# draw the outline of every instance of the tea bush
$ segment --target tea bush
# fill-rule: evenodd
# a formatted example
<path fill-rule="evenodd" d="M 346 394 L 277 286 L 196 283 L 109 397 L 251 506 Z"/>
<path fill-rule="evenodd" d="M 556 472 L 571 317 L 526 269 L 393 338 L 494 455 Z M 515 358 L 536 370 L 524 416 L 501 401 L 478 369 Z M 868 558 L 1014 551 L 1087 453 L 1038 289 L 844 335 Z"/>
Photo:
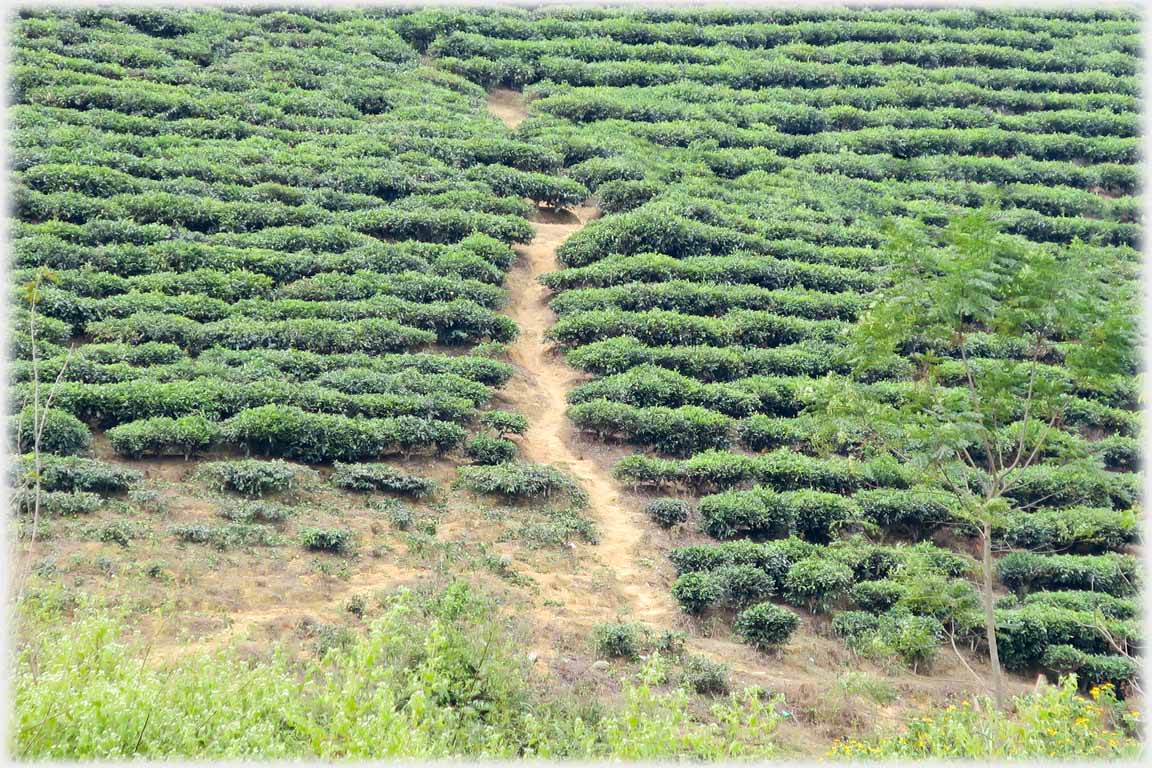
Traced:
<path fill-rule="evenodd" d="M 733 625 L 736 635 L 750 644 L 762 650 L 777 647 L 786 643 L 800 623 L 800 619 L 795 613 L 771 603 L 761 603 L 739 613 Z"/>
<path fill-rule="evenodd" d="M 346 464 L 337 461 L 333 466 L 333 471 L 329 478 L 329 482 L 342 489 L 362 492 L 379 491 L 393 492 L 420 498 L 428 497 L 435 491 L 436 483 L 431 479 L 407 473 L 385 464 L 362 463 L 358 464 Z"/>
<path fill-rule="evenodd" d="M 354 545 L 355 537 L 351 530 L 344 528 L 326 528 L 305 527 L 300 529 L 299 534 L 300 542 L 306 549 L 344 554 L 350 551 Z"/>
<path fill-rule="evenodd" d="M 16 415 L 9 418 L 9 431 L 18 452 L 25 453 L 33 451 L 36 446 L 36 432 L 40 431 L 39 448 L 42 452 L 63 455 L 74 455 L 86 452 L 91 444 L 91 433 L 88 427 L 73 415 L 56 408 L 42 408 L 38 411 L 31 407 L 25 407 Z"/>
<path fill-rule="evenodd" d="M 307 470 L 278 460 L 265 461 L 250 459 L 203 463 L 197 471 L 210 482 L 215 489 L 239 493 L 251 497 L 256 497 L 295 490 Z"/>
<path fill-rule="evenodd" d="M 669 528 L 687 521 L 690 513 L 690 507 L 688 503 L 682 500 L 665 498 L 666 499 L 653 499 L 646 504 L 645 511 L 650 518 L 663 528 Z"/>

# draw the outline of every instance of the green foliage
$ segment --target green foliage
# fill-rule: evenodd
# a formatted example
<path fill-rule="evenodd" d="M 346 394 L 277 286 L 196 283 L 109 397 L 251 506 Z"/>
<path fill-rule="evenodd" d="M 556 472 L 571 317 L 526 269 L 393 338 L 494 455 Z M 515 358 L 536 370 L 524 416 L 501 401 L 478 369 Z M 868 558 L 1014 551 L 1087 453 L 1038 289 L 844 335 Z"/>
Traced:
<path fill-rule="evenodd" d="M 818 556 L 812 556 L 796 562 L 789 570 L 784 582 L 784 595 L 791 603 L 807 607 L 811 612 L 826 612 L 845 596 L 854 581 L 854 575 L 851 568 L 830 558 Z"/>
<path fill-rule="evenodd" d="M 305 548 L 310 550 L 330 552 L 340 554 L 346 554 L 353 548 L 355 541 L 354 533 L 350 529 L 342 528 L 326 528 L 304 527 L 299 530 L 299 538 L 301 543 Z"/>
<path fill-rule="evenodd" d="M 221 434 L 219 425 L 200 416 L 191 415 L 177 418 L 158 417 L 131 422 L 112 428 L 105 433 L 112 447 L 117 453 L 132 458 L 139 458 L 146 455 L 166 456 L 179 455 L 187 459 L 206 450 L 219 439 Z"/>
<path fill-rule="evenodd" d="M 72 455 L 87 452 L 91 443 L 91 433 L 86 425 L 69 413 L 56 408 L 41 408 L 37 410 L 32 407 L 25 407 L 16 415 L 9 418 L 9 432 L 17 450 L 22 453 L 33 451 L 36 446 L 36 432 L 40 431 L 39 448 L 41 452 L 62 455 Z"/>
<path fill-rule="evenodd" d="M 66 517 L 92 514 L 104 505 L 104 499 L 97 494 L 85 491 L 60 491 L 44 490 L 39 495 L 39 506 L 41 514 Z M 32 490 L 25 489 L 15 493 L 12 505 L 23 514 L 32 514 L 36 508 L 37 494 Z"/>
<path fill-rule="evenodd" d="M 1138 743 L 1117 726 L 1111 709 L 1077 695 L 1077 678 L 1070 674 L 1057 686 L 1046 686 L 1037 692 L 1015 698 L 1012 708 L 998 709 L 986 698 L 914 717 L 899 733 L 885 734 L 863 741 L 839 741 L 829 752 L 830 757 L 850 759 L 932 759 L 951 758 L 991 760 L 1097 756 L 1103 758 L 1134 757 L 1139 751 Z"/>
<path fill-rule="evenodd" d="M 1001 581 L 1011 589 L 1020 592 L 1038 589 L 1080 589 L 1103 592 L 1121 597 L 1134 594 L 1138 586 L 1138 562 L 1133 556 L 1110 553 L 1102 556 L 1044 555 L 1022 552 L 1014 552 L 1001 558 L 996 564 Z"/>
<path fill-rule="evenodd" d="M 678 499 L 662 498 L 649 501 L 645 506 L 645 512 L 650 518 L 663 528 L 669 528 L 687 521 L 690 513 L 690 505 L 685 501 Z"/>
<path fill-rule="evenodd" d="M 293 517 L 297 512 L 293 508 L 280 503 L 262 500 L 229 501 L 219 509 L 219 514 L 224 518 L 239 523 L 268 523 L 272 524 L 281 523 Z"/>
<path fill-rule="evenodd" d="M 735 634 L 746 642 L 762 650 L 776 647 L 785 644 L 799 624 L 800 618 L 793 612 L 770 603 L 761 603 L 738 613 L 733 626 Z"/>
<path fill-rule="evenodd" d="M 435 491 L 436 483 L 432 479 L 407 473 L 386 464 L 363 463 L 359 464 L 347 464 L 336 462 L 328 479 L 330 483 L 342 489 L 362 492 L 381 491 L 391 492 L 421 498 L 429 496 Z"/>
<path fill-rule="evenodd" d="M 15 673 L 14 749 L 25 757 L 114 759 L 135 756 L 158 759 L 196 756 L 223 759 L 257 754 L 269 758 L 437 758 L 485 755 L 498 758 L 641 759 L 684 757 L 704 760 L 771 755 L 781 701 L 751 692 L 735 693 L 694 715 L 687 692 L 679 688 L 657 694 L 649 683 L 624 680 L 621 703 L 604 706 L 589 721 L 587 701 L 568 691 L 545 696 L 535 687 L 516 638 L 494 614 L 491 603 L 456 585 L 425 599 L 406 592 L 389 599 L 382 614 L 371 621 L 366 634 L 331 648 L 323 657 L 294 662 L 281 653 L 255 664 L 240 661 L 232 652 L 180 659 L 163 668 L 142 662 L 146 654 L 136 639 L 122 640 L 124 625 L 107 613 L 87 609 L 74 621 L 53 623 L 21 651 Z M 205 717 L 199 691 L 216 690 L 217 706 Z M 47 716 L 65 700 L 74 719 Z"/>
<path fill-rule="evenodd" d="M 592 639 L 597 655 L 603 658 L 612 658 L 635 659 L 639 657 L 644 643 L 644 629 L 636 624 L 616 622 L 600 624 L 595 627 L 593 631 Z"/>
<path fill-rule="evenodd" d="M 177 540 L 189 543 L 207 544 L 221 551 L 236 547 L 271 546 L 279 544 L 282 540 L 267 526 L 237 519 L 236 521 L 221 525 L 190 524 L 173 526 L 168 530 Z"/>
<path fill-rule="evenodd" d="M 485 411 L 480 417 L 480 423 L 493 430 L 497 437 L 504 437 L 510 434 L 523 435 L 529 427 L 527 419 L 520 412 L 501 410 Z"/>
<path fill-rule="evenodd" d="M 313 462 L 329 460 L 351 462 L 425 449 L 443 452 L 459 445 L 464 440 L 464 430 L 456 424 L 411 416 L 400 416 L 393 418 L 351 418 L 338 415 L 311 413 L 295 407 L 268 405 L 243 411 L 222 424 L 225 439 L 264 453 Z"/>
<path fill-rule="evenodd" d="M 458 471 L 460 483 L 466 488 L 477 493 L 498 494 L 514 498 L 528 499 L 537 497 L 546 498 L 559 494 L 566 494 L 581 502 L 584 498 L 583 492 L 573 478 L 551 466 L 518 461 L 513 461 L 489 466 L 481 465 L 460 467 Z"/>
<path fill-rule="evenodd" d="M 465 446 L 465 454 L 479 465 L 494 465 L 512 461 L 516 458 L 518 451 L 516 444 L 509 440 L 480 434 L 468 442 Z"/>
<path fill-rule="evenodd" d="M 102 494 L 112 494 L 125 492 L 141 478 L 138 472 L 99 460 L 73 456 L 64 457 L 45 454 L 41 457 L 40 485 L 43 491 L 84 491 Z M 32 454 L 26 454 L 12 468 L 13 483 L 30 485 L 34 482 L 35 458 Z"/>
<path fill-rule="evenodd" d="M 715 696 L 727 694 L 730 688 L 728 666 L 720 662 L 698 655 L 690 655 L 684 660 L 683 671 L 683 677 L 686 684 L 698 694 L 708 696 Z"/>
<path fill-rule="evenodd" d="M 239 493 L 251 497 L 258 497 L 273 493 L 289 492 L 296 489 L 305 469 L 277 460 L 265 461 L 249 459 L 211 462 L 201 464 L 198 471 L 217 490 Z"/>
<path fill-rule="evenodd" d="M 845 610 L 833 617 L 833 631 L 838 635 L 845 638 L 847 646 L 867 656 L 879 659 L 898 658 L 914 671 L 920 671 L 929 665 L 936 656 L 944 631 L 940 621 L 932 617 L 910 614 L 903 611 L 888 611 L 878 615 Z"/>

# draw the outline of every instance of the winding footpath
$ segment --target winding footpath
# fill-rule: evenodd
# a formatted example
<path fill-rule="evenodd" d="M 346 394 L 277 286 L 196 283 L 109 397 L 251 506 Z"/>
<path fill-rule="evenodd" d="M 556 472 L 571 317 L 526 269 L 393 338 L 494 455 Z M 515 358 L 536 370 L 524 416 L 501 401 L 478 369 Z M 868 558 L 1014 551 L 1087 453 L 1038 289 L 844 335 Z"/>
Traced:
<path fill-rule="evenodd" d="M 597 608 L 658 626 L 668 626 L 679 615 L 666 585 L 653 584 L 654 572 L 640 563 L 640 552 L 648 527 L 642 511 L 621 502 L 619 489 L 608 472 L 594 461 L 575 453 L 576 436 L 566 416 L 566 393 L 581 380 L 580 374 L 571 368 L 547 345 L 546 334 L 556 317 L 547 304 L 549 292 L 538 280 L 541 275 L 558 270 L 557 248 L 599 214 L 596 208 L 582 207 L 572 211 L 541 211 L 533 225 L 535 237 L 527 246 L 516 246 L 517 261 L 507 276 L 508 300 L 506 311 L 521 331 L 507 352 L 518 372 L 503 390 L 502 399 L 527 416 L 531 425 L 520 441 L 521 451 L 527 460 L 556 466 L 574 476 L 589 495 L 589 513 L 600 531 L 600 542 L 594 549 L 596 557 L 613 575 L 612 594 L 594 600 Z M 489 110 L 513 130 L 524 118 L 522 97 L 516 92 L 496 91 L 490 96 Z"/>

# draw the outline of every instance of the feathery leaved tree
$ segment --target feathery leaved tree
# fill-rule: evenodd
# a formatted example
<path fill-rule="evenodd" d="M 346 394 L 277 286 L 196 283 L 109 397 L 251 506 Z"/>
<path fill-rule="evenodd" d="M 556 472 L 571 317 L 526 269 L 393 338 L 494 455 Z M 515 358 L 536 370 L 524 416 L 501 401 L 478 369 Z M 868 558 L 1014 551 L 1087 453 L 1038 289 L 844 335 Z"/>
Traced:
<path fill-rule="evenodd" d="M 1058 438 L 1074 394 L 1135 371 L 1137 322 L 1133 268 L 1100 249 L 1076 243 L 1067 247 L 1040 245 L 1000 231 L 994 210 L 984 209 L 956 217 L 939 230 L 908 220 L 886 225 L 888 265 L 885 284 L 849 336 L 846 353 L 859 372 L 898 353 L 913 361 L 915 373 L 905 398 L 880 398 L 856 377 L 826 377 L 809 392 L 826 444 L 840 435 L 864 431 L 870 450 L 892 456 L 922 472 L 923 483 L 942 488 L 952 496 L 953 513 L 947 524 L 976 535 L 981 543 L 981 597 L 996 703 L 1003 705 L 1004 693 L 996 639 L 994 576 L 995 537 L 1008 513 L 1029 507 L 1012 499 L 1027 468 L 1041 462 L 1082 465 L 1086 471 L 1100 471 L 1098 462 L 1080 441 L 1075 448 Z"/>

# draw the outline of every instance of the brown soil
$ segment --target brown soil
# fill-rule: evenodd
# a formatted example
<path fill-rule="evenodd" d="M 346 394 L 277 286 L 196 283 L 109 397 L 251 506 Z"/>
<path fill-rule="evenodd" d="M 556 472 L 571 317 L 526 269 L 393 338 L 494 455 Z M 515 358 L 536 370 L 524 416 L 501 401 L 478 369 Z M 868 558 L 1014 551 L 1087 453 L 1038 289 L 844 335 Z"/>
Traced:
<path fill-rule="evenodd" d="M 489 93 L 487 105 L 489 112 L 502 121 L 511 129 L 515 130 L 523 121 L 527 115 L 524 96 L 521 92 L 505 89 L 497 89 Z"/>

